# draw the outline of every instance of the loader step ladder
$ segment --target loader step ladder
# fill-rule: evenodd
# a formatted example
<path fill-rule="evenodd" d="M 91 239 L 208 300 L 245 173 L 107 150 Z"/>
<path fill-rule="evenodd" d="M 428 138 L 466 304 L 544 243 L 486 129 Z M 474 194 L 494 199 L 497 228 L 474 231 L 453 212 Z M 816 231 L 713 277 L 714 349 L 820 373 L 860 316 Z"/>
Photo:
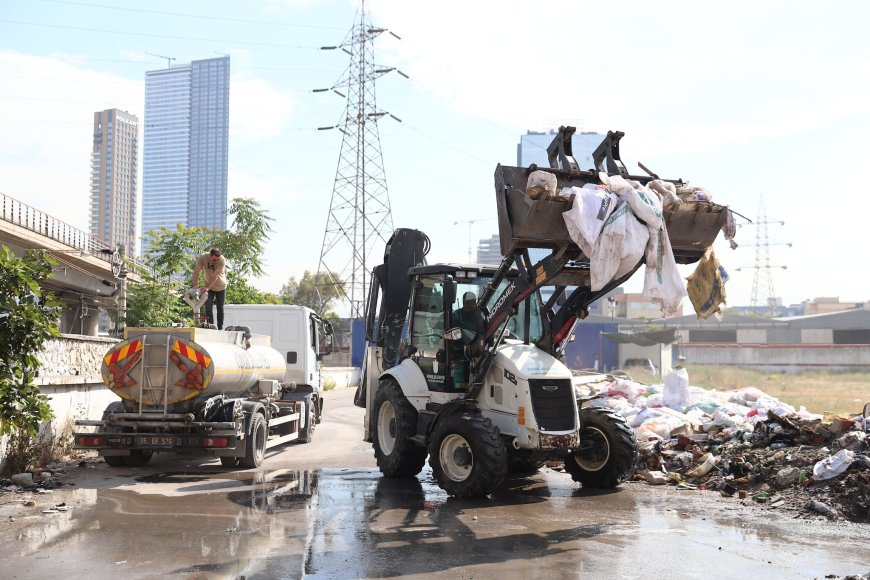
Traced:
<path fill-rule="evenodd" d="M 150 360 L 149 356 L 154 353 L 147 348 L 149 344 L 159 344 L 155 336 L 143 335 L 142 340 L 145 353 L 141 367 L 139 386 L 139 416 L 160 414 L 166 415 L 168 410 L 167 406 L 170 356 L 170 351 L 172 340 L 172 336 L 168 334 L 159 335 L 165 344 L 165 351 L 161 364 L 148 364 Z M 157 386 L 152 383 L 152 376 L 156 375 L 160 376 L 161 372 L 151 373 L 151 369 L 162 370 L 162 382 Z M 145 396 L 150 400 L 152 405 L 160 407 L 145 410 Z M 148 343 L 151 338 L 152 342 Z"/>

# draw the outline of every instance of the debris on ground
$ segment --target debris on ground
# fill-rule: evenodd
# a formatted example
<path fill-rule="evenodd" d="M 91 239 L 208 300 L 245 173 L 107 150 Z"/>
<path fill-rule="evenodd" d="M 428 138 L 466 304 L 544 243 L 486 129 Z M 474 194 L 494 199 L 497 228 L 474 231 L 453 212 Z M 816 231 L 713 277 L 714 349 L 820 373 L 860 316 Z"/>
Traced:
<path fill-rule="evenodd" d="M 801 406 L 798 410 L 752 386 L 727 391 L 707 390 L 693 385 L 681 390 L 678 397 L 665 384 L 646 384 L 621 373 L 616 375 L 600 375 L 598 380 L 577 380 L 574 385 L 586 405 L 609 408 L 621 414 L 635 431 L 640 451 L 640 461 L 635 478 L 653 485 L 671 484 L 680 490 L 699 489 L 719 492 L 721 496 L 746 503 L 797 512 L 796 517 L 840 517 L 859 522 L 870 522 L 870 417 L 811 413 Z"/>

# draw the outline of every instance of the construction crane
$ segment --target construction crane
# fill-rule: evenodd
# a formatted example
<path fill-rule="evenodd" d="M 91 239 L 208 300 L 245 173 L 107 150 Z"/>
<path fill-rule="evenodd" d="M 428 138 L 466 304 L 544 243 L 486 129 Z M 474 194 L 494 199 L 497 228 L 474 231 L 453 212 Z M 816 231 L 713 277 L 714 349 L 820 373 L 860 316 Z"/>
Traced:
<path fill-rule="evenodd" d="M 176 60 L 175 57 L 172 57 L 161 55 L 154 53 L 146 52 L 146 54 L 160 58 L 166 59 L 167 63 L 167 68 L 170 68 L 171 64 L 171 60 L 172 61 Z"/>
<path fill-rule="evenodd" d="M 475 218 L 477 219 L 454 221 L 452 225 L 467 224 L 468 226 L 468 246 L 467 250 L 468 254 L 468 262 L 471 263 L 472 261 L 472 224 L 483 221 L 488 221 L 494 218 Z"/>

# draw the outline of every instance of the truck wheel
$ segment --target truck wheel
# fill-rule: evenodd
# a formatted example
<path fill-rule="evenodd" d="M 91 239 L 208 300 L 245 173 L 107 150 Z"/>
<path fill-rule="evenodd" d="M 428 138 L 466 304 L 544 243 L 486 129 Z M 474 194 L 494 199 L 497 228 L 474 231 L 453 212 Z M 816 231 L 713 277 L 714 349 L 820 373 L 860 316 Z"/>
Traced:
<path fill-rule="evenodd" d="M 477 498 L 486 496 L 496 489 L 503 481 L 507 472 L 507 453 L 498 429 L 490 420 L 474 414 L 464 413 L 450 415 L 441 421 L 436 427 L 429 444 L 430 464 L 434 477 L 441 488 L 449 494 L 459 498 Z"/>
<path fill-rule="evenodd" d="M 113 456 L 104 456 L 103 458 L 106 464 L 112 467 L 124 467 L 127 465 L 125 456 L 111 455 Z"/>
<path fill-rule="evenodd" d="M 588 488 L 613 488 L 630 477 L 634 472 L 638 458 L 637 441 L 633 431 L 622 417 L 612 411 L 593 407 L 580 410 L 582 428 L 580 435 L 580 445 L 565 461 L 565 469 L 573 479 Z"/>
<path fill-rule="evenodd" d="M 123 458 L 127 466 L 132 467 L 143 467 L 149 463 L 153 455 L 153 451 L 147 450 L 139 450 L 135 449 L 131 451 L 129 456 Z"/>
<path fill-rule="evenodd" d="M 252 420 L 251 430 L 246 439 L 245 448 L 245 456 L 239 459 L 240 465 L 245 468 L 256 468 L 261 466 L 263 462 L 265 453 L 267 434 L 267 426 L 263 415 L 259 413 L 255 413 Z"/>
<path fill-rule="evenodd" d="M 239 458 L 231 456 L 222 456 L 219 458 L 222 466 L 228 468 L 236 468 L 239 464 Z"/>
<path fill-rule="evenodd" d="M 518 450 L 508 447 L 507 464 L 508 473 L 514 475 L 531 475 L 537 473 L 541 467 L 545 464 L 545 461 L 538 458 L 531 453 L 525 450 Z"/>
<path fill-rule="evenodd" d="M 415 444 L 411 439 L 416 433 L 417 412 L 404 395 L 394 379 L 388 378 L 382 380 L 374 403 L 374 414 L 373 445 L 376 462 L 382 474 L 388 477 L 414 477 L 423 469 L 427 453 L 425 449 Z"/>
<path fill-rule="evenodd" d="M 304 411 L 306 415 L 306 423 L 305 427 L 300 429 L 298 441 L 302 443 L 308 443 L 312 440 L 316 425 L 315 416 L 316 415 L 314 407 L 317 402 L 311 399 L 304 400 Z"/>

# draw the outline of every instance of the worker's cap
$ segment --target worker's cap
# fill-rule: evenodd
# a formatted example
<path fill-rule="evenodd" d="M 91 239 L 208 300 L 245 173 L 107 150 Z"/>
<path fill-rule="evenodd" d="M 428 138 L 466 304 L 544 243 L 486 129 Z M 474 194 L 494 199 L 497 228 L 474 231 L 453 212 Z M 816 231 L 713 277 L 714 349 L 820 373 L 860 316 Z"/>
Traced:
<path fill-rule="evenodd" d="M 463 302 L 468 302 L 470 301 L 475 302 L 477 301 L 477 297 L 475 293 L 468 291 L 470 292 L 465 292 L 463 296 Z"/>

